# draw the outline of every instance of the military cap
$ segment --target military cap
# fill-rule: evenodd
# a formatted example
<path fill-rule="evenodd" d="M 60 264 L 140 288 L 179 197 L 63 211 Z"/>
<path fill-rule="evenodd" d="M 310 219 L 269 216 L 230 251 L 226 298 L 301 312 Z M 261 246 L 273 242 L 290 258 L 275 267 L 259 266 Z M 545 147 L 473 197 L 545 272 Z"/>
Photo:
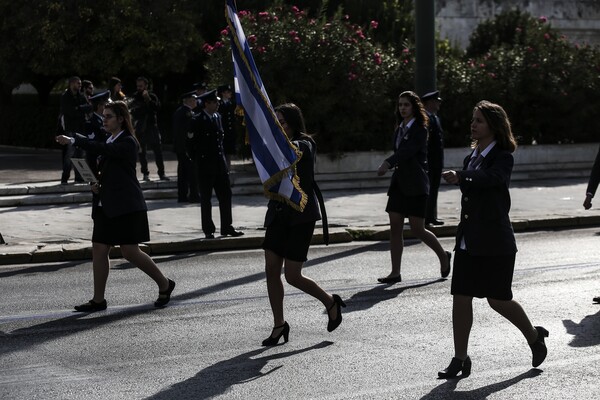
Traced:
<path fill-rule="evenodd" d="M 198 89 L 202 89 L 207 90 L 208 88 L 208 84 L 205 82 L 198 82 L 193 84 L 193 89 L 197 90 Z"/>
<path fill-rule="evenodd" d="M 216 95 L 217 90 L 215 89 L 212 90 L 207 92 L 197 97 L 199 99 L 204 103 L 204 102 L 209 101 L 217 101 L 221 99 Z"/>
<path fill-rule="evenodd" d="M 89 98 L 92 103 L 108 102 L 110 98 L 110 90 L 106 90 L 106 91 L 99 92 L 95 94 L 94 94 Z"/>
<path fill-rule="evenodd" d="M 181 101 L 182 100 L 193 97 L 194 98 L 198 98 L 195 91 L 191 91 L 189 92 L 183 93 L 180 97 Z"/>
<path fill-rule="evenodd" d="M 233 91 L 231 87 L 232 86 L 228 84 L 224 84 L 217 87 L 217 91 L 219 94 L 224 92 L 225 91 Z"/>
<path fill-rule="evenodd" d="M 422 96 L 421 97 L 421 101 L 425 101 L 431 99 L 435 99 L 439 101 L 442 101 L 442 98 L 439 97 L 440 93 L 439 91 L 433 91 L 427 93 Z"/>

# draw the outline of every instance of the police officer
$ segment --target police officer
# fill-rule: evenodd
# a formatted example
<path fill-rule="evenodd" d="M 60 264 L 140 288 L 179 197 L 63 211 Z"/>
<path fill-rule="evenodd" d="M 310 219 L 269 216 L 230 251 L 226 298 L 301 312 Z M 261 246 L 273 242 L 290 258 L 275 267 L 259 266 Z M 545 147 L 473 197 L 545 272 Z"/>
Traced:
<path fill-rule="evenodd" d="M 103 113 L 106 103 L 110 101 L 110 90 L 106 90 L 95 94 L 89 97 L 93 110 L 91 117 L 86 122 L 85 135 L 92 141 L 105 142 L 109 135 L 104 129 L 103 124 Z M 98 177 L 98 157 L 99 155 L 92 150 L 86 150 L 86 160 L 91 169 L 96 177 Z"/>
<path fill-rule="evenodd" d="M 437 218 L 437 201 L 444 159 L 443 133 L 438 115 L 437 116 L 442 100 L 439 95 L 439 91 L 435 91 L 424 94 L 421 99 L 429 118 L 427 153 L 428 169 L 428 175 L 430 183 L 430 189 L 427 203 L 425 223 L 429 225 L 442 225 L 445 223 Z"/>
<path fill-rule="evenodd" d="M 198 179 L 200 195 L 202 229 L 206 237 L 210 239 L 214 238 L 215 226 L 212 219 L 212 208 L 211 199 L 213 188 L 219 202 L 221 229 L 221 234 L 225 236 L 229 235 L 234 237 L 243 235 L 243 232 L 235 230 L 232 225 L 231 192 L 228 167 L 226 163 L 223 146 L 223 130 L 221 125 L 220 116 L 217 111 L 219 104 L 216 89 L 208 92 L 200 97 L 203 105 L 203 110 L 192 119 L 192 130 L 188 133 L 187 148 L 188 155 L 195 163 L 198 173 Z"/>
<path fill-rule="evenodd" d="M 178 202 L 184 202 L 199 203 L 200 199 L 197 182 L 195 165 L 189 157 L 186 151 L 186 142 L 188 134 L 192 129 L 191 125 L 194 114 L 193 110 L 197 104 L 197 97 L 194 90 L 181 95 L 182 104 L 175 112 L 173 116 L 173 138 L 174 150 L 176 154 L 178 163 L 177 168 L 177 176 Z"/>
<path fill-rule="evenodd" d="M 194 112 L 196 113 L 200 113 L 203 109 L 201 97 L 203 95 L 208 92 L 208 84 L 205 82 L 198 82 L 193 84 L 193 88 L 195 92 L 197 99 L 197 103 L 195 109 L 194 107 Z"/>
<path fill-rule="evenodd" d="M 237 139 L 236 126 L 236 114 L 235 116 L 236 105 L 233 100 L 233 92 L 231 86 L 227 84 L 217 87 L 217 94 L 221 99 L 219 102 L 219 113 L 221 116 L 224 133 L 224 149 L 228 167 L 231 167 L 231 156 L 235 155 L 236 151 L 236 143 Z"/>

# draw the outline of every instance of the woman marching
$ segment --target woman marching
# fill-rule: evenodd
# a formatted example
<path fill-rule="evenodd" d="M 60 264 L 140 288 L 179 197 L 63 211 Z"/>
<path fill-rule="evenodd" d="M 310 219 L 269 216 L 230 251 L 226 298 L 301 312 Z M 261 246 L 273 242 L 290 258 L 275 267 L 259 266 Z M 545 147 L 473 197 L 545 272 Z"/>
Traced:
<path fill-rule="evenodd" d="M 337 328 L 342 321 L 341 307 L 346 307 L 339 295 L 326 293 L 317 283 L 302 274 L 302 268 L 307 256 L 316 221 L 321 219 L 318 202 L 315 195 L 314 180 L 314 167 L 316 152 L 316 143 L 306 132 L 304 120 L 301 110 L 294 104 L 288 103 L 279 106 L 275 109 L 278 120 L 288 137 L 303 153 L 297 165 L 297 171 L 302 191 L 308 195 L 308 201 L 303 212 L 297 211 L 286 204 L 275 200 L 270 200 L 265 218 L 266 232 L 263 247 L 265 254 L 265 264 L 268 295 L 274 319 L 274 327 L 270 336 L 262 342 L 263 346 L 275 346 L 283 335 L 284 342 L 288 341 L 290 326 L 284 319 L 283 306 L 284 289 L 281 277 L 282 268 L 285 264 L 285 277 L 288 283 L 321 301 L 325 307 L 329 317 L 327 329 L 330 333 Z"/>
<path fill-rule="evenodd" d="M 91 141 L 81 134 L 73 138 L 62 135 L 56 137 L 56 141 L 61 144 L 71 143 L 86 150 L 91 150 L 100 156 L 98 166 L 99 173 L 98 182 L 92 185 L 93 198 L 92 217 L 94 221 L 92 239 L 94 290 L 93 298 L 88 302 L 74 307 L 77 312 L 92 312 L 107 309 L 107 303 L 104 297 L 109 271 L 109 252 L 112 246 L 119 245 L 124 258 L 143 271 L 155 281 L 159 289 L 158 299 L 154 303 L 156 307 L 164 307 L 170 300 L 171 294 L 175 286 L 175 282 L 165 277 L 150 257 L 140 250 L 138 243 L 149 241 L 149 229 L 146 204 L 136 174 L 136 164 L 139 145 L 134 133 L 129 112 L 125 103 L 118 101 L 106 104 L 103 114 L 103 127 L 110 136 L 105 142 Z"/>
<path fill-rule="evenodd" d="M 425 228 L 425 219 L 427 199 L 429 191 L 429 182 L 427 174 L 427 116 L 419 97 L 413 91 L 406 91 L 399 94 L 396 115 L 398 123 L 394 138 L 394 154 L 383 162 L 378 169 L 377 175 L 382 177 L 389 169 L 394 169 L 390 186 L 388 192 L 388 199 L 386 210 L 389 214 L 390 226 L 390 246 L 392 269 L 389 275 L 377 279 L 381 283 L 394 283 L 401 282 L 401 262 L 404 244 L 403 235 L 404 220 L 407 216 L 412 233 L 435 252 L 440 262 L 440 272 L 442 277 L 447 277 L 450 272 L 450 263 L 451 253 L 444 250 L 434 234 Z"/>
<path fill-rule="evenodd" d="M 537 368 L 544 360 L 548 351 L 543 339 L 550 333 L 542 327 L 534 327 L 522 307 L 513 298 L 511 288 L 517 247 L 509 216 L 510 204 L 509 183 L 514 162 L 512 154 L 517 147 L 507 115 L 501 106 L 482 100 L 474 108 L 471 129 L 474 151 L 465 158 L 463 171 L 445 171 L 442 176 L 448 183 L 459 185 L 462 193 L 460 222 L 457 230 L 454 267 L 451 289 L 453 297 L 453 309 L 452 313 L 455 355 L 446 369 L 437 373 L 440 378 L 453 378 L 461 371 L 463 377 L 470 375 L 471 363 L 467 348 L 473 318 L 472 297 L 486 298 L 491 307 L 517 327 L 525 337 L 532 351 L 532 365 Z"/>

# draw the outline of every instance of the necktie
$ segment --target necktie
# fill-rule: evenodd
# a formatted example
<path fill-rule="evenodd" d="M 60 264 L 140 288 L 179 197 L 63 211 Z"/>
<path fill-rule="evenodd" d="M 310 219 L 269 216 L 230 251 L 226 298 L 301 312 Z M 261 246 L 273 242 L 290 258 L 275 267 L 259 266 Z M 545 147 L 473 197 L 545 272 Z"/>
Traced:
<path fill-rule="evenodd" d="M 406 129 L 405 127 L 401 125 L 397 136 L 395 145 L 396 149 L 399 147 L 400 142 L 405 135 L 406 131 Z"/>
<path fill-rule="evenodd" d="M 483 157 L 482 154 L 477 154 L 479 155 L 475 158 L 472 158 L 469 163 L 467 169 L 468 170 L 477 170 L 480 166 L 484 159 L 484 155 Z"/>

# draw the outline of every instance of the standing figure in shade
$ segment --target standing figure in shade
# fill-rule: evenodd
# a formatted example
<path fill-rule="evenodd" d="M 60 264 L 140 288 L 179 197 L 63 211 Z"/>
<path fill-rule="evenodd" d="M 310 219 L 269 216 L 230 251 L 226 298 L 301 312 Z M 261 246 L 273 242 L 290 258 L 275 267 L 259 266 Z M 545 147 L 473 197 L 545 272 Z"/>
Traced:
<path fill-rule="evenodd" d="M 426 217 L 425 222 L 428 225 L 444 225 L 443 221 L 438 220 L 437 211 L 437 202 L 440 183 L 444 160 L 444 151 L 443 132 L 441 126 L 440 120 L 437 114 L 439 110 L 442 100 L 439 96 L 439 91 L 434 91 L 426 94 L 421 97 L 422 102 L 428 116 L 429 122 L 429 127 L 427 147 L 428 175 L 430 185 L 429 194 L 427 201 Z"/>
<path fill-rule="evenodd" d="M 62 95 L 60 99 L 60 109 L 62 130 L 66 136 L 74 137 L 76 133 L 83 133 L 85 129 L 86 115 L 92 112 L 92 107 L 85 96 L 81 91 L 82 81 L 78 76 L 73 76 L 68 79 L 68 87 Z M 69 141 L 62 147 L 62 169 L 61 184 L 66 185 L 70 177 L 72 166 L 71 158 L 80 158 L 84 157 L 84 151 L 79 148 L 75 148 Z M 75 183 L 84 183 L 83 179 L 79 173 L 75 170 Z"/>
<path fill-rule="evenodd" d="M 316 221 L 321 219 L 319 207 L 314 188 L 314 168 L 316 153 L 316 143 L 306 132 L 304 120 L 301 110 L 294 104 L 289 103 L 278 106 L 275 110 L 277 118 L 286 135 L 302 153 L 296 169 L 302 191 L 309 197 L 303 212 L 295 210 L 288 204 L 274 200 L 269 201 L 265 221 L 266 232 L 263 247 L 265 251 L 265 265 L 268 294 L 274 320 L 274 327 L 270 336 L 261 343 L 265 346 L 276 345 L 281 337 L 287 342 L 290 328 L 284 317 L 283 308 L 284 289 L 281 277 L 282 269 L 285 265 L 285 277 L 288 283 L 321 301 L 325 307 L 328 314 L 327 330 L 332 333 L 342 322 L 341 308 L 346 306 L 338 294 L 330 294 L 325 291 L 315 282 L 302 274 L 302 267 L 306 260 Z"/>
<path fill-rule="evenodd" d="M 592 169 L 586 191 L 586 196 L 583 205 L 586 210 L 590 209 L 592 206 L 592 200 L 600 183 L 600 148 L 599 150 L 594 163 Z M 600 296 L 593 297 L 593 302 L 600 304 Z"/>
<path fill-rule="evenodd" d="M 445 278 L 449 275 L 451 253 L 444 250 L 434 234 L 425 228 L 424 224 L 429 185 L 427 173 L 427 127 L 428 119 L 419 97 L 413 91 L 406 91 L 399 94 L 396 113 L 397 125 L 394 137 L 394 154 L 385 160 L 378 169 L 377 174 L 382 177 L 390 168 L 394 170 L 388 192 L 388 199 L 386 210 L 389 214 L 390 226 L 390 246 L 392 269 L 389 275 L 378 279 L 379 283 L 394 283 L 401 282 L 401 262 L 404 244 L 403 236 L 404 220 L 408 218 L 412 233 L 435 252 L 439 260 L 441 276 Z"/>
<path fill-rule="evenodd" d="M 161 105 L 157 96 L 148 89 L 149 83 L 148 79 L 144 77 L 138 77 L 136 81 L 136 87 L 137 91 L 133 94 L 130 109 L 133 120 L 135 131 L 139 139 L 141 151 L 140 150 L 139 159 L 144 181 L 150 181 L 147 157 L 147 146 L 150 146 L 153 152 L 158 171 L 157 172 L 160 180 L 170 180 L 165 174 L 165 170 L 162 150 L 161 137 L 157 120 L 157 113 Z"/>
<path fill-rule="evenodd" d="M 93 108 L 93 113 L 90 118 L 86 121 L 86 125 L 85 134 L 90 141 L 105 142 L 108 137 L 108 133 L 104 130 L 103 121 L 103 113 L 105 106 L 110 100 L 110 91 L 108 90 L 92 95 L 89 99 Z M 95 176 L 98 177 L 98 162 L 99 154 L 90 149 L 86 151 L 86 160 Z"/>
<path fill-rule="evenodd" d="M 198 203 L 200 200 L 196 175 L 197 173 L 194 164 L 186 152 L 186 141 L 189 133 L 192 132 L 192 122 L 194 115 L 193 109 L 196 107 L 196 98 L 195 91 L 191 91 L 183 94 L 181 97 L 182 104 L 175 112 L 173 116 L 173 138 L 174 150 L 176 154 L 178 163 L 177 166 L 177 178 L 178 202 L 185 202 Z"/>
<path fill-rule="evenodd" d="M 208 84 L 205 82 L 197 82 L 193 84 L 193 89 L 195 90 L 196 98 L 197 96 L 196 106 L 194 109 L 194 113 L 199 113 L 203 111 L 203 106 L 201 98 L 204 94 L 208 92 Z"/>
<path fill-rule="evenodd" d="M 122 90 L 123 89 L 122 82 L 118 77 L 111 77 L 108 84 L 110 92 L 110 97 L 111 101 L 125 101 L 126 97 Z"/>
<path fill-rule="evenodd" d="M 453 378 L 461 371 L 463 377 L 469 375 L 471 370 L 471 360 L 468 354 L 468 343 L 473 320 L 473 297 L 486 298 L 490 307 L 507 319 L 521 331 L 531 348 L 533 368 L 538 366 L 546 359 L 547 351 L 544 339 L 550 333 L 542 327 L 534 327 L 522 307 L 514 300 L 511 288 L 517 249 L 509 214 L 511 202 L 509 191 L 510 178 L 514 162 L 512 154 L 517 146 L 507 114 L 501 106 L 482 100 L 475 106 L 471 123 L 472 153 L 465 158 L 462 171 L 445 171 L 442 176 L 448 183 L 458 185 L 462 193 L 460 222 L 457 229 L 454 266 L 451 290 L 453 297 L 452 315 L 454 339 L 454 356 L 446 369 L 437 373 L 440 378 Z"/>
<path fill-rule="evenodd" d="M 150 257 L 139 249 L 139 243 L 149 241 L 149 229 L 146 205 L 141 188 L 136 176 L 136 167 L 139 144 L 135 136 L 129 112 L 126 103 L 119 101 L 106 105 L 104 112 L 104 128 L 111 136 L 104 142 L 90 141 L 86 136 L 78 135 L 73 138 L 65 136 L 57 136 L 56 140 L 62 144 L 69 142 L 78 147 L 92 150 L 101 156 L 98 182 L 92 185 L 93 198 L 92 215 L 94 223 L 92 237 L 92 244 L 94 287 L 94 296 L 89 302 L 76 306 L 74 310 L 82 312 L 92 312 L 107 309 L 107 304 L 104 295 L 109 272 L 109 253 L 112 246 L 119 245 L 124 258 L 150 276 L 157 284 L 160 293 L 154 305 L 163 308 L 170 300 L 171 294 L 175 286 L 175 282 L 165 277 Z"/>
<path fill-rule="evenodd" d="M 225 158 L 223 146 L 223 133 L 220 116 L 217 111 L 218 107 L 218 100 L 216 89 L 204 94 L 200 99 L 204 109 L 193 118 L 191 131 L 188 135 L 186 146 L 188 155 L 194 162 L 196 167 L 200 196 L 202 229 L 206 238 L 212 239 L 216 230 L 212 217 L 212 208 L 211 197 L 214 190 L 219 203 L 221 235 L 237 237 L 243 235 L 242 231 L 235 230 L 232 225 L 232 193 L 230 185 L 229 172 Z"/>
<path fill-rule="evenodd" d="M 222 124 L 224 132 L 224 149 L 228 167 L 231 168 L 231 157 L 236 154 L 236 144 L 237 140 L 236 123 L 236 114 L 235 116 L 236 105 L 233 99 L 233 92 L 230 85 L 226 84 L 227 85 L 222 85 L 217 88 L 217 94 L 220 98 L 219 107 L 219 113 L 222 119 Z"/>
<path fill-rule="evenodd" d="M 82 83 L 82 90 L 84 95 L 88 101 L 90 103 L 90 99 L 94 92 L 94 87 L 93 83 L 89 80 L 83 80 Z"/>

